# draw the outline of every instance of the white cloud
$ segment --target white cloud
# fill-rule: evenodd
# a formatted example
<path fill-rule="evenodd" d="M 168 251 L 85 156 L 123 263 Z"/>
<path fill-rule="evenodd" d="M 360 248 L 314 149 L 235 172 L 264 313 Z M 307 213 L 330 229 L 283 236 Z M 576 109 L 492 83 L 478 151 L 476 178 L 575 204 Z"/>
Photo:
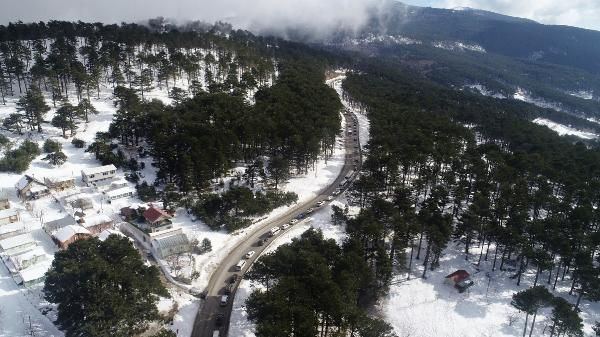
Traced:
<path fill-rule="evenodd" d="M 467 7 L 488 10 L 513 16 L 528 18 L 546 24 L 552 24 L 567 25 L 600 30 L 600 1 L 596 0 L 437 0 L 432 3 L 436 7 L 454 8 L 457 7 Z"/>

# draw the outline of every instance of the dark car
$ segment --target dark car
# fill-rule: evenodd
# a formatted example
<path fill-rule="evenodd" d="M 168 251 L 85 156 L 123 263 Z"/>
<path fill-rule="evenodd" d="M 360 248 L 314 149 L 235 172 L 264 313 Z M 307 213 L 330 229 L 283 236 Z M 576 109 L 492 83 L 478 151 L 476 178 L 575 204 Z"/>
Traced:
<path fill-rule="evenodd" d="M 263 246 L 265 241 L 264 239 L 261 239 L 257 241 L 257 246 Z"/>
<path fill-rule="evenodd" d="M 238 279 L 239 275 L 237 274 L 233 274 L 231 278 L 229 279 L 229 283 L 232 284 L 234 284 Z"/>
<path fill-rule="evenodd" d="M 215 320 L 216 327 L 217 326 L 222 326 L 224 321 L 224 315 L 222 314 L 218 314 Z"/>

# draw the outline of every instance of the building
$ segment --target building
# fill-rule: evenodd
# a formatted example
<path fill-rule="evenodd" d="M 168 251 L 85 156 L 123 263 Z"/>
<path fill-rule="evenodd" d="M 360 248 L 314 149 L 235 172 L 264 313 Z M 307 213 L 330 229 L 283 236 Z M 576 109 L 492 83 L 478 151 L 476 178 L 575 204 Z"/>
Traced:
<path fill-rule="evenodd" d="M 11 237 L 0 240 L 0 252 L 5 256 L 12 255 L 25 252 L 31 250 L 37 246 L 37 244 L 32 237 L 28 234 L 22 234 L 15 236 Z"/>
<path fill-rule="evenodd" d="M 137 191 L 133 188 L 129 187 L 125 186 L 127 187 L 123 187 L 103 192 L 108 200 L 111 201 L 118 199 L 134 196 L 136 192 Z"/>
<path fill-rule="evenodd" d="M 43 282 L 45 279 L 46 273 L 51 266 L 51 261 L 43 261 L 25 269 L 18 271 L 13 277 L 16 283 L 22 285 L 27 286 L 31 286 Z"/>
<path fill-rule="evenodd" d="M 47 260 L 47 256 L 44 251 L 42 247 L 37 246 L 33 249 L 22 253 L 11 255 L 8 258 L 9 265 L 16 271 L 20 271 L 29 267 L 41 261 Z"/>
<path fill-rule="evenodd" d="M 108 215 L 104 214 L 98 214 L 84 217 L 77 220 L 77 223 L 81 226 L 85 228 L 93 235 L 98 234 L 104 230 L 109 229 L 113 227 L 113 221 Z"/>
<path fill-rule="evenodd" d="M 15 222 L 13 223 L 5 224 L 1 226 L 0 227 L 0 240 L 7 238 L 13 237 L 27 232 L 26 228 L 24 224 L 20 222 Z"/>
<path fill-rule="evenodd" d="M 445 277 L 445 282 L 455 287 L 461 293 L 468 289 L 470 287 L 474 285 L 474 282 L 470 279 L 470 275 L 467 271 L 463 270 L 458 270 L 450 274 Z"/>
<path fill-rule="evenodd" d="M 49 195 L 50 191 L 46 185 L 32 176 L 24 175 L 17 183 L 15 186 L 17 193 L 18 197 L 23 200 L 27 200 L 36 199 Z"/>
<path fill-rule="evenodd" d="M 89 185 L 97 182 L 104 181 L 111 179 L 115 176 L 116 172 L 116 166 L 112 165 L 99 166 L 101 167 L 88 168 L 81 171 L 82 177 L 83 182 Z"/>
<path fill-rule="evenodd" d="M 143 216 L 146 222 L 146 226 L 148 230 L 152 233 L 172 229 L 173 227 L 171 219 L 173 217 L 165 211 L 159 208 L 151 206 L 143 212 Z"/>
<path fill-rule="evenodd" d="M 57 244 L 61 249 L 65 249 L 72 243 L 82 239 L 86 239 L 92 236 L 91 232 L 85 228 L 81 226 L 75 225 L 70 225 L 60 229 L 55 233 L 53 234 L 53 238 Z"/>
<path fill-rule="evenodd" d="M 76 187 L 75 186 L 75 178 L 71 177 L 45 177 L 44 180 L 45 185 L 51 190 L 56 191 L 62 191 Z"/>
<path fill-rule="evenodd" d="M 18 222 L 20 219 L 19 215 L 19 211 L 14 209 L 2 209 L 4 210 L 0 210 L 0 226 L 6 225 L 12 223 Z"/>
<path fill-rule="evenodd" d="M 129 207 L 124 207 L 120 209 L 120 214 L 123 220 L 128 221 L 132 221 L 137 219 L 138 217 L 138 213 L 136 209 Z"/>
<path fill-rule="evenodd" d="M 77 225 L 76 221 L 74 217 L 70 215 L 65 216 L 65 217 L 44 223 L 42 227 L 47 234 L 51 235 L 60 229 L 67 226 L 72 225 Z"/>
<path fill-rule="evenodd" d="M 172 255 L 187 252 L 191 249 L 189 240 L 180 227 L 176 229 L 154 235 L 151 234 L 152 241 L 151 242 L 151 246 L 153 251 L 158 258 L 165 258 Z"/>

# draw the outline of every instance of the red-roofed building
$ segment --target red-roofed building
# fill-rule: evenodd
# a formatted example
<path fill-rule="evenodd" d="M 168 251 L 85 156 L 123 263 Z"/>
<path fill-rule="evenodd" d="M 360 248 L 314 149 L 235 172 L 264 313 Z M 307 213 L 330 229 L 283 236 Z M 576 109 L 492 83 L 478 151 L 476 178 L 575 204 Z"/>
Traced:
<path fill-rule="evenodd" d="M 450 274 L 445 277 L 445 282 L 448 283 L 458 289 L 462 293 L 467 289 L 475 283 L 470 279 L 470 275 L 467 271 L 463 270 L 458 270 Z"/>
<path fill-rule="evenodd" d="M 146 223 L 150 232 L 155 232 L 170 229 L 172 228 L 172 224 L 171 220 L 172 216 L 165 211 L 159 208 L 155 207 L 151 205 L 150 207 L 143 212 L 143 216 L 146 221 Z"/>

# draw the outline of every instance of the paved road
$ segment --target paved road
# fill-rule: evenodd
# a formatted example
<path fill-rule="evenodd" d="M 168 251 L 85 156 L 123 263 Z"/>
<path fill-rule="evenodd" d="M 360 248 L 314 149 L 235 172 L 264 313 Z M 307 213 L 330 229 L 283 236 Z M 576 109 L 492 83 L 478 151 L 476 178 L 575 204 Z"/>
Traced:
<path fill-rule="evenodd" d="M 234 274 L 241 276 L 260 255 L 268 244 L 260 246 L 256 243 L 261 239 L 272 240 L 268 235 L 271 229 L 289 222 L 305 212 L 319 201 L 326 201 L 328 196 L 332 195 L 336 189 L 340 189 L 340 183 L 345 180 L 346 175 L 360 163 L 361 156 L 359 147 L 358 130 L 356 118 L 352 113 L 346 112 L 346 130 L 344 131 L 346 147 L 346 156 L 344 165 L 339 175 L 333 183 L 323 190 L 315 197 L 301 204 L 297 205 L 275 219 L 261 226 L 247 236 L 247 238 L 238 244 L 219 265 L 211 277 L 207 289 L 207 294 L 205 302 L 196 316 L 193 328 L 192 337 L 212 337 L 215 331 L 220 330 L 220 336 L 227 336 L 233 300 L 241 277 L 233 284 L 227 305 L 221 307 L 220 298 L 225 293 L 225 288 Z M 255 251 L 254 257 L 246 260 L 246 264 L 241 272 L 235 272 L 235 265 L 251 250 Z M 222 315 L 222 323 L 220 327 L 215 324 L 218 315 Z M 352 130 L 352 134 L 349 134 L 348 130 Z"/>

